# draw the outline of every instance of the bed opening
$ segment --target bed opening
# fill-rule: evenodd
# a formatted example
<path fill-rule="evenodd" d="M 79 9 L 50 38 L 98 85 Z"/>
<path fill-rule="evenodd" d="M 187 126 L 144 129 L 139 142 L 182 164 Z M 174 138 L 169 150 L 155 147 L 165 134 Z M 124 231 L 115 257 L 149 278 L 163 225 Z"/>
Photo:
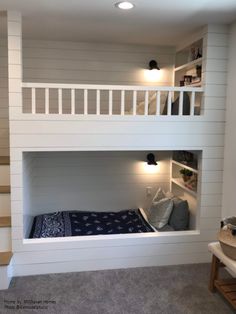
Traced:
<path fill-rule="evenodd" d="M 199 197 L 201 175 L 201 151 L 153 151 L 104 151 L 28 152 L 23 152 L 23 205 L 24 209 L 23 222 L 24 239 L 32 239 L 71 237 L 138 234 L 157 234 L 161 232 L 188 232 L 198 229 Z M 147 158 L 149 154 L 153 154 L 156 164 L 150 164 Z"/>

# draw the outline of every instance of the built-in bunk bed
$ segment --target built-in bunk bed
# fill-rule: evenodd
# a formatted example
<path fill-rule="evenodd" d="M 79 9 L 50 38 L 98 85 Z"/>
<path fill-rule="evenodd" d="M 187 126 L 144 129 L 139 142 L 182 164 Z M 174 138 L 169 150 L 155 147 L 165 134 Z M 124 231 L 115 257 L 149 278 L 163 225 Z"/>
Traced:
<path fill-rule="evenodd" d="M 169 66 L 176 81 L 167 80 L 155 85 L 149 86 L 141 80 L 94 80 L 95 84 L 87 84 L 93 80 L 81 80 L 80 71 L 77 78 L 64 80 L 56 71 L 54 76 L 45 75 L 32 76 L 20 59 L 16 62 L 13 55 L 28 56 L 22 52 L 21 38 L 21 18 L 16 21 L 17 17 L 14 12 L 8 31 L 9 51 L 9 116 L 10 126 L 11 174 L 12 185 L 11 197 L 13 229 L 14 275 L 27 275 L 69 271 L 75 271 L 188 263 L 205 262 L 209 260 L 206 250 L 206 242 L 215 237 L 220 205 L 221 162 L 224 133 L 224 80 L 219 69 L 212 65 L 212 60 L 216 59 L 218 64 L 227 59 L 222 50 L 221 43 L 227 36 L 227 32 L 221 32 L 221 28 L 210 27 L 203 30 L 200 36 L 204 42 L 203 57 L 195 60 L 190 59 L 193 43 L 183 53 L 187 58 Z M 54 163 L 56 153 L 63 153 L 67 154 L 89 152 L 93 155 L 101 151 L 105 154 L 110 152 L 145 151 L 165 151 L 172 152 L 176 150 L 199 151 L 199 167 L 195 169 L 179 160 L 170 160 L 172 170 L 165 191 L 170 190 L 173 194 L 164 194 L 164 198 L 153 200 L 152 206 L 142 206 L 142 200 L 119 203 L 115 209 L 109 206 L 112 202 L 108 202 L 103 207 L 94 201 L 94 190 L 85 199 L 93 198 L 87 207 L 81 205 L 81 200 L 77 198 L 78 186 L 71 190 L 71 185 L 64 191 L 64 187 L 58 187 L 58 180 L 54 178 L 48 187 L 42 180 L 43 192 L 36 202 L 29 199 L 40 186 L 35 185 L 34 168 L 35 159 L 30 156 L 43 154 L 48 158 L 50 153 Z M 75 225 L 86 217 L 94 215 L 105 217 L 113 215 L 133 216 L 141 226 L 129 233 L 98 234 L 94 236 L 78 231 Z M 180 178 L 179 174 L 184 168 L 198 175 L 198 186 L 196 190 L 192 189 Z M 186 76 L 197 76 L 187 72 L 194 70 L 197 65 L 203 72 L 202 81 L 184 86 L 178 83 Z M 55 191 L 49 201 L 43 194 L 46 189 Z M 142 196 L 149 185 L 148 181 L 138 191 Z M 157 206 L 163 214 L 164 223 L 156 213 Z M 15 27 L 18 22 L 20 35 L 16 35 Z M 69 205 L 67 201 L 75 196 L 76 200 Z M 128 85 L 108 85 L 117 82 Z M 143 60 L 141 65 L 137 62 L 138 67 L 145 67 Z M 179 212 L 183 212 L 183 221 L 180 217 Z M 73 167 L 68 180 L 73 176 Z M 98 217 L 93 216 L 95 225 Z M 104 213 L 102 208 L 111 210 Z M 101 193 L 106 201 L 107 195 Z M 113 203 L 122 198 L 118 196 Z M 51 73 L 49 66 L 46 73 Z M 115 195 L 115 188 L 111 194 Z M 159 232 L 164 230 L 173 232 Z"/>
<path fill-rule="evenodd" d="M 177 197 L 170 193 L 164 193 L 160 187 L 152 201 L 150 208 L 146 209 L 133 209 L 117 211 L 105 211 L 101 212 L 93 211 L 62 211 L 39 215 L 34 218 L 32 229 L 29 238 L 36 238 L 61 237 L 74 236 L 80 236 L 114 234 L 124 234 L 150 232 L 167 231 L 180 231 L 187 230 L 189 225 L 189 211 L 188 202 Z"/>

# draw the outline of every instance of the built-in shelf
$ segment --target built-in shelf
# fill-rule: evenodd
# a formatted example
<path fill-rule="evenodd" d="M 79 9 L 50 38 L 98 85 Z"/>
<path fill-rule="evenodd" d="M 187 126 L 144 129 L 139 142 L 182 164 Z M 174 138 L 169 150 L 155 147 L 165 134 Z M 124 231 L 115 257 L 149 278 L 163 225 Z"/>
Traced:
<path fill-rule="evenodd" d="M 189 166 L 186 165 L 177 161 L 173 160 L 172 159 L 172 163 L 179 166 L 180 167 L 187 169 L 197 174 L 198 172 L 198 170 Z"/>
<path fill-rule="evenodd" d="M 192 68 L 197 65 L 201 65 L 202 63 L 202 58 L 199 58 L 197 59 L 187 63 L 175 68 L 174 70 L 175 72 L 177 71 L 184 70 L 188 70 Z"/>
<path fill-rule="evenodd" d="M 187 192 L 195 197 L 197 197 L 197 192 L 194 190 L 192 190 L 185 186 L 183 181 L 182 178 L 173 178 L 171 179 L 172 183 L 173 183 L 177 185 Z"/>

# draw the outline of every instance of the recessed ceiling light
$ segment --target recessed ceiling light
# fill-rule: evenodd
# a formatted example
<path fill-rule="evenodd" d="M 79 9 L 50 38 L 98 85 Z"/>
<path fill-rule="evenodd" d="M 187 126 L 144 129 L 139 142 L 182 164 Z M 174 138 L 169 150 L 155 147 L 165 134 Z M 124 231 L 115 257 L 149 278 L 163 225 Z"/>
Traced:
<path fill-rule="evenodd" d="M 122 1 L 124 2 L 119 2 L 115 4 L 116 7 L 123 10 L 128 10 L 134 8 L 134 4 L 130 3 L 132 2 Z"/>

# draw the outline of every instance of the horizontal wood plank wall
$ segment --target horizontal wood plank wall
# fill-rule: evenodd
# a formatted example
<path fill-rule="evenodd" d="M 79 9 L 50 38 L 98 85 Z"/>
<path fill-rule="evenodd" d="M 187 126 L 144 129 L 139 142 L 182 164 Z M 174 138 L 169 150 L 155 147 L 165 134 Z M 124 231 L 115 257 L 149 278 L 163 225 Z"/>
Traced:
<path fill-rule="evenodd" d="M 32 121 L 32 116 L 21 115 L 21 106 L 19 102 L 11 104 L 10 110 L 11 130 L 11 155 L 12 165 L 11 169 L 13 226 L 14 271 L 15 275 L 23 275 L 68 270 L 82 270 L 139 266 L 188 263 L 209 261 L 210 256 L 207 252 L 207 242 L 215 240 L 221 215 L 221 203 L 223 168 L 225 105 L 226 86 L 224 80 L 226 71 L 224 67 L 227 60 L 227 29 L 222 26 L 209 26 L 204 33 L 204 58 L 203 75 L 206 92 L 203 115 L 196 117 L 166 117 L 138 118 L 126 117 L 122 119 L 115 117 L 86 118 L 70 117 L 62 115 L 58 117 L 43 117 L 37 114 Z M 63 151 L 101 151 L 174 150 L 202 150 L 202 167 L 198 232 L 186 235 L 177 234 L 170 236 L 136 235 L 123 240 L 118 237 L 102 239 L 76 239 L 42 242 L 23 242 L 22 232 L 23 226 L 22 156 L 22 152 Z M 28 43 L 24 43 L 26 52 L 35 53 L 36 58 L 49 56 L 41 48 L 41 41 L 36 47 L 26 47 Z M 56 79 L 46 71 L 39 72 L 39 79 Z M 54 51 L 56 57 L 64 58 L 59 46 Z M 77 249 L 71 256 L 69 262 L 67 249 Z M 70 55 L 71 59 L 77 58 L 77 47 Z M 104 56 L 108 57 L 106 52 L 98 53 L 98 60 Z M 119 50 L 114 55 L 114 60 L 120 60 Z M 25 70 L 28 76 L 26 80 L 30 79 L 31 70 Z M 120 247 L 118 257 L 115 252 L 116 247 Z M 101 253 L 106 257 L 102 260 Z M 55 72 L 58 76 L 62 72 Z M 16 89 L 16 94 L 21 91 Z M 39 249 L 43 254 L 38 254 Z M 58 254 L 53 254 L 56 249 Z M 66 74 L 62 77 L 66 79 Z M 118 79 L 114 76 L 117 83 Z"/>
<path fill-rule="evenodd" d="M 158 188 L 161 187 L 168 192 L 169 187 L 170 171 L 170 162 L 171 152 L 157 152 L 158 165 L 152 174 L 148 168 L 146 160 L 146 156 L 148 152 L 101 152 L 37 153 L 25 153 L 24 165 L 29 163 L 29 158 L 32 159 L 31 171 L 28 175 L 27 183 L 31 179 L 31 188 L 30 197 L 31 203 L 30 214 L 34 215 L 61 210 L 82 210 L 109 211 L 140 207 L 145 208 L 149 205 Z M 146 196 L 146 187 L 152 187 L 151 195 Z M 29 183 L 24 193 L 28 194 Z"/>
<path fill-rule="evenodd" d="M 27 82 L 76 83 L 81 84 L 144 85 L 155 85 L 156 83 L 148 81 L 145 75 L 150 59 L 156 59 L 160 65 L 161 70 L 158 84 L 167 86 L 173 84 L 174 49 L 170 47 L 131 45 L 104 44 L 96 43 L 77 43 L 71 42 L 41 41 L 25 40 L 23 43 L 23 80 Z"/>
<path fill-rule="evenodd" d="M 235 216 L 235 208 L 236 194 L 234 193 L 234 189 L 236 182 L 236 178 L 234 169 L 235 165 L 236 151 L 236 144 L 234 140 L 235 128 L 236 104 L 236 78 L 235 74 L 236 70 L 236 61 L 235 57 L 236 53 L 236 21 L 230 27 L 229 51 L 228 70 L 228 77 L 227 100 L 227 105 L 226 120 L 227 118 L 225 141 L 225 150 L 224 167 L 223 202 L 223 206 L 222 217 Z"/>
<path fill-rule="evenodd" d="M 22 233 L 22 237 L 28 237 L 30 232 L 33 220 L 33 214 L 31 210 L 32 208 L 32 198 L 33 182 L 34 178 L 33 171 L 33 158 L 32 153 L 25 158 L 24 157 L 22 167 L 24 175 L 15 175 L 14 177 L 14 181 L 12 182 L 12 186 L 17 187 L 22 181 L 24 186 L 23 195 L 23 204 L 24 208 L 23 219 L 23 230 L 22 230 L 18 232 Z M 17 221 L 15 218 L 12 223 L 17 226 Z M 15 232 L 14 230 L 13 235 L 14 237 Z"/>
<path fill-rule="evenodd" d="M 165 47 L 134 45 L 126 45 L 90 43 L 82 43 L 27 40 L 23 42 L 23 80 L 26 82 L 38 82 L 95 84 L 130 85 L 154 85 L 173 86 L 174 49 L 170 47 Z M 157 59 L 160 65 L 161 69 L 158 73 L 159 78 L 155 82 L 149 79 L 148 63 L 152 59 Z M 45 96 L 43 90 L 38 89 L 36 92 L 36 112 L 43 113 L 45 109 Z M 96 114 L 96 91 L 88 91 L 88 114 Z M 49 112 L 54 113 L 58 111 L 58 96 L 56 91 L 50 90 L 49 95 L 50 103 Z M 100 109 L 102 114 L 108 114 L 109 106 L 108 91 L 102 91 L 100 96 L 101 104 Z M 75 109 L 75 113 L 83 113 L 83 91 L 76 91 L 75 95 L 76 99 Z M 70 113 L 70 92 L 64 89 L 62 94 L 63 104 L 63 113 Z M 121 96 L 119 92 L 113 92 L 113 114 L 120 114 L 120 108 Z M 23 96 L 24 112 L 30 112 L 31 95 L 28 90 L 24 90 Z M 130 110 L 132 105 L 132 92 L 125 92 L 125 111 Z M 137 95 L 137 102 L 144 101 L 144 93 L 139 92 Z M 163 94 L 162 100 L 164 101 L 166 95 Z"/>
<path fill-rule="evenodd" d="M 225 121 L 226 100 L 227 78 L 228 40 L 228 26 L 218 25 L 209 25 L 205 33 L 203 44 L 203 68 L 202 72 L 203 82 L 203 86 L 205 89 L 205 99 L 203 111 L 206 112 L 217 112 L 222 118 L 222 122 Z M 214 156 L 206 160 L 205 152 L 203 152 L 203 161 L 202 165 L 203 169 L 202 198 L 200 221 L 201 228 L 215 230 L 216 235 L 219 229 L 219 226 L 222 215 L 222 199 L 223 177 L 223 159 L 222 152 L 218 151 Z M 222 150 L 224 149 L 224 137 L 225 130 L 222 130 L 221 135 L 223 137 Z M 213 169 L 216 170 L 212 174 L 210 173 Z"/>
<path fill-rule="evenodd" d="M 9 119 L 8 96 L 8 74 L 7 65 L 8 61 L 7 56 L 7 35 L 6 31 L 7 17 L 5 12 L 0 12 L 0 156 L 9 156 Z"/>

